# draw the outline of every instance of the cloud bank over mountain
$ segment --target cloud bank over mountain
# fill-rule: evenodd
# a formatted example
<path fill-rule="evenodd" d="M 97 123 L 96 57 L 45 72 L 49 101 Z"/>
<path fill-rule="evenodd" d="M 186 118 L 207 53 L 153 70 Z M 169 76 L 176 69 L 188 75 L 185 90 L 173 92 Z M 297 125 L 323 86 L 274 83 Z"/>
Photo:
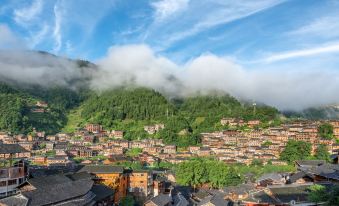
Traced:
<path fill-rule="evenodd" d="M 105 57 L 97 61 L 95 68 L 87 67 L 79 68 L 79 64 L 75 61 L 43 53 L 23 51 L 0 51 L 0 75 L 2 79 L 25 83 L 32 83 L 47 86 L 57 85 L 68 86 L 74 86 L 76 81 L 90 79 L 87 83 L 93 89 L 102 90 L 121 86 L 132 85 L 152 88 L 169 95 L 186 96 L 200 94 L 207 94 L 212 91 L 223 91 L 241 99 L 260 102 L 277 107 L 282 110 L 289 109 L 300 110 L 308 107 L 339 103 L 338 91 L 339 85 L 339 76 L 338 71 L 330 70 L 294 70 L 284 71 L 280 69 L 276 71 L 272 70 L 248 69 L 238 63 L 234 60 L 226 57 L 221 57 L 211 54 L 202 55 L 183 64 L 178 64 L 161 55 L 157 55 L 148 45 L 126 45 L 111 47 Z"/>
<path fill-rule="evenodd" d="M 298 110 L 313 106 L 325 105 L 339 102 L 338 87 L 339 89 L 339 72 L 327 70 L 316 71 L 304 70 L 285 71 L 281 70 L 248 70 L 231 59 L 209 54 L 202 55 L 182 65 L 177 64 L 162 56 L 156 55 L 147 45 L 128 45 L 119 47 L 112 47 L 105 58 L 101 59 L 98 64 L 102 70 L 97 75 L 92 85 L 96 88 L 109 88 L 113 86 L 122 85 L 130 83 L 180 95 L 193 95 L 199 93 L 207 94 L 209 91 L 217 90 L 226 92 L 238 98 L 248 100 L 262 102 L 283 109 L 294 109 Z"/>
<path fill-rule="evenodd" d="M 59 57 L 43 52 L 24 51 L 14 50 L 0 51 L 0 80 L 14 82 L 22 84 L 35 84 L 47 87 L 56 85 L 61 86 L 65 86 L 75 88 L 77 83 L 81 80 L 84 81 L 90 77 L 94 70 L 89 68 L 80 68 L 78 63 L 69 59 Z"/>

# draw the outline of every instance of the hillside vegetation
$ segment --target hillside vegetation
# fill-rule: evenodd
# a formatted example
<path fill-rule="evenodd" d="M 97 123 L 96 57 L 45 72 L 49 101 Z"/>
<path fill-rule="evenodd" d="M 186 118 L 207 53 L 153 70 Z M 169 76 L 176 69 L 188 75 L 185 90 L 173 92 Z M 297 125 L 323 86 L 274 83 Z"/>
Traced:
<path fill-rule="evenodd" d="M 0 130 L 9 131 L 15 133 L 27 133 L 32 132 L 34 128 L 38 131 L 44 131 L 48 134 L 58 133 L 67 122 L 67 113 L 70 108 L 77 106 L 80 102 L 78 93 L 75 92 L 66 88 L 56 87 L 47 89 L 35 86 L 27 88 L 23 88 L 13 85 L 2 83 L 0 85 Z M 33 112 L 38 101 L 43 101 L 48 103 L 48 107 L 44 108 L 45 112 Z"/>
<path fill-rule="evenodd" d="M 199 144 L 200 141 L 199 136 L 201 132 L 206 132 L 228 128 L 220 124 L 220 119 L 224 117 L 230 117 L 243 118 L 244 120 L 259 119 L 265 124 L 270 120 L 276 119 L 279 113 L 275 108 L 262 105 L 255 108 L 249 104 L 242 104 L 236 99 L 228 95 L 223 95 L 201 96 L 177 99 L 168 99 L 160 93 L 151 89 L 141 88 L 119 88 L 98 93 L 88 90 L 73 90 L 61 87 L 44 88 L 36 86 L 32 86 L 24 89 L 6 84 L 1 84 L 0 91 L 1 98 L 0 103 L 0 129 L 17 133 L 22 132 L 27 133 L 33 131 L 34 128 L 39 131 L 45 131 L 49 134 L 57 133 L 61 131 L 72 132 L 88 123 L 97 123 L 103 125 L 105 129 L 110 130 L 112 129 L 125 131 L 125 138 L 130 140 L 150 137 L 155 138 L 163 138 L 166 143 L 174 143 L 180 146 L 185 146 Z M 144 130 L 143 126 L 158 123 L 165 124 L 165 129 L 160 130 L 157 134 L 148 135 Z M 44 113 L 32 112 L 37 101 L 44 101 L 48 103 L 48 107 Z"/>

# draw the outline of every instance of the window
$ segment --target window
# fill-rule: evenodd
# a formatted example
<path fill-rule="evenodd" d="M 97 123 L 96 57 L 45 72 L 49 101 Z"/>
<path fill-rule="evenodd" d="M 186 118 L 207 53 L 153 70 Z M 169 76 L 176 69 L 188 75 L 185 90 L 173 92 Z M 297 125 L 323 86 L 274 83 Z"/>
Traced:
<path fill-rule="evenodd" d="M 1 181 L 0 183 L 0 187 L 6 186 L 6 181 Z"/>
<path fill-rule="evenodd" d="M 17 184 L 17 180 L 15 179 L 11 180 L 9 180 L 8 183 L 8 185 L 13 185 Z"/>
<path fill-rule="evenodd" d="M 145 182 L 144 181 L 140 181 L 141 184 Z"/>

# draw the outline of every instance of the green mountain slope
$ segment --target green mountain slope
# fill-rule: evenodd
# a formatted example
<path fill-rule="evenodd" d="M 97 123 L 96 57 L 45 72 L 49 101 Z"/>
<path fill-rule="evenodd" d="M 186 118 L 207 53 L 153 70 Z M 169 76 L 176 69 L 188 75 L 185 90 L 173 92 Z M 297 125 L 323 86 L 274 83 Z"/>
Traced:
<path fill-rule="evenodd" d="M 162 138 L 169 143 L 177 143 L 181 145 L 199 144 L 199 133 L 225 128 L 219 124 L 222 117 L 231 117 L 242 118 L 246 120 L 255 119 L 259 119 L 265 122 L 276 119 L 279 113 L 275 108 L 264 106 L 258 106 L 254 109 L 252 105 L 246 104 L 242 104 L 234 98 L 228 95 L 199 96 L 195 97 L 176 99 L 169 99 L 154 90 L 143 88 L 119 88 L 98 93 L 86 89 L 78 90 L 73 90 L 63 87 L 57 87 L 45 88 L 35 85 L 23 88 L 19 86 L 2 83 L 0 86 L 0 130 L 4 130 L 18 133 L 21 132 L 27 133 L 33 131 L 33 127 L 38 131 L 44 131 L 50 134 L 56 133 L 61 131 L 70 132 L 74 132 L 77 128 L 85 126 L 88 123 L 96 123 L 101 124 L 107 129 L 114 129 L 127 131 L 125 137 L 128 139 L 138 139 L 145 138 L 150 136 L 143 130 L 143 126 L 158 123 L 162 123 L 167 126 L 157 134 L 151 135 L 155 138 Z M 45 108 L 40 108 L 35 104 L 39 101 L 45 101 L 49 106 Z M 44 112 L 36 112 L 36 109 L 43 109 Z"/>
<path fill-rule="evenodd" d="M 26 87 L 24 88 L 14 84 L 0 83 L 0 130 L 8 131 L 16 133 L 27 133 L 32 132 L 34 127 L 38 131 L 44 131 L 49 134 L 57 133 L 62 129 L 67 122 L 67 113 L 69 109 L 79 105 L 80 101 L 80 97 L 78 93 L 66 88 L 59 87 L 45 88 L 37 86 Z M 37 101 L 45 102 L 49 105 L 45 108 L 36 106 Z"/>

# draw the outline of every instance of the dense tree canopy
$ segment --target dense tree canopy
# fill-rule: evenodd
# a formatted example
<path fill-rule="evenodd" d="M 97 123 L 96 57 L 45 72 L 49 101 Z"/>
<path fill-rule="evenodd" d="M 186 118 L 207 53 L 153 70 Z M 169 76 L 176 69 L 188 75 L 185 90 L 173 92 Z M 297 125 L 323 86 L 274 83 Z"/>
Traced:
<path fill-rule="evenodd" d="M 320 203 L 326 201 L 328 197 L 327 190 L 326 192 L 326 187 L 321 185 L 316 184 L 309 187 L 310 192 L 308 198 L 311 201 L 316 203 Z"/>
<path fill-rule="evenodd" d="M 278 113 L 276 109 L 265 106 L 259 106 L 254 110 L 253 105 L 242 104 L 233 97 L 226 95 L 199 96 L 187 98 L 173 99 L 169 100 L 160 93 L 150 89 L 142 88 L 119 88 L 100 93 L 96 93 L 87 89 L 79 89 L 75 90 L 63 87 L 57 87 L 53 86 L 45 88 L 40 86 L 31 85 L 24 88 L 3 83 L 0 86 L 0 94 L 2 96 L 0 104 L 2 115 L 0 118 L 0 129 L 15 132 L 30 132 L 34 128 L 40 131 L 45 131 L 49 134 L 56 133 L 60 131 L 75 131 L 76 128 L 81 127 L 88 123 L 98 123 L 103 125 L 107 129 L 125 130 L 125 138 L 129 140 L 140 139 L 151 137 L 164 139 L 164 143 L 175 144 L 182 147 L 200 144 L 200 133 L 207 132 L 229 128 L 220 124 L 221 117 L 233 117 L 242 118 L 246 120 L 253 119 L 258 119 L 265 121 L 275 119 Z M 149 135 L 143 130 L 143 126 L 159 123 L 165 124 L 165 128 L 154 135 Z M 37 101 L 44 101 L 48 103 L 48 109 L 43 113 L 37 113 L 31 112 Z"/>
<path fill-rule="evenodd" d="M 179 164 L 176 169 L 176 174 L 177 182 L 182 185 L 197 187 L 203 184 L 208 183 L 211 187 L 216 188 L 221 188 L 225 186 L 236 185 L 242 183 L 242 177 L 233 168 L 228 166 L 224 163 L 219 161 L 214 160 L 202 159 L 195 159 L 190 161 Z"/>
<path fill-rule="evenodd" d="M 309 187 L 310 192 L 308 196 L 308 199 L 313 202 L 318 203 L 324 203 L 325 206 L 338 206 L 339 204 L 339 186 L 334 185 L 329 188 L 326 187 L 322 185 L 321 185 L 316 184 Z"/>
<path fill-rule="evenodd" d="M 197 187 L 202 185 L 207 184 L 212 188 L 222 188 L 226 186 L 237 185 L 245 181 L 253 181 L 262 174 L 276 172 L 291 172 L 295 170 L 294 166 L 286 165 L 288 166 L 265 165 L 259 164 L 254 166 L 252 165 L 248 166 L 240 164 L 236 164 L 228 165 L 223 162 L 212 159 L 203 159 L 199 158 L 197 159 L 193 159 L 179 164 L 175 166 L 176 180 L 181 185 Z M 251 176 L 255 179 L 246 179 Z"/>
<path fill-rule="evenodd" d="M 24 124 L 26 123 L 27 119 L 24 115 L 25 111 L 25 104 L 24 100 L 20 97 L 16 95 L 12 94 L 0 94 L 0 129 L 2 130 L 6 130 L 15 132 L 19 132 L 23 130 L 24 128 Z"/>
<path fill-rule="evenodd" d="M 57 133 L 66 124 L 67 120 L 66 114 L 69 109 L 78 105 L 80 101 L 77 92 L 71 90 L 66 88 L 57 87 L 49 88 L 44 88 L 35 86 L 24 88 L 3 83 L 0 83 L 0 130 L 4 130 L 17 133 L 22 132 L 26 133 L 31 132 L 34 128 L 40 131 L 44 131 L 49 134 Z M 35 108 L 36 101 L 44 101 L 48 103 L 48 108 L 46 108 L 45 112 L 31 112 L 32 108 Z"/>
<path fill-rule="evenodd" d="M 98 95 L 94 95 L 91 97 L 84 103 L 81 116 L 87 120 L 87 121 L 99 123 L 107 127 L 113 127 L 113 121 L 116 120 L 132 119 L 136 120 L 163 119 L 168 115 L 174 113 L 174 109 L 173 105 L 169 104 L 165 97 L 164 97 L 159 93 L 152 90 L 141 88 L 135 89 L 118 89 L 104 92 Z"/>
<path fill-rule="evenodd" d="M 127 196 L 122 198 L 119 204 L 121 206 L 134 206 L 136 202 L 135 201 L 133 197 L 134 196 L 128 195 Z"/>
<path fill-rule="evenodd" d="M 333 126 L 330 124 L 328 123 L 324 123 L 319 126 L 318 131 L 319 136 L 325 139 L 333 139 L 334 135 L 333 137 Z"/>
<path fill-rule="evenodd" d="M 303 160 L 308 159 L 311 155 L 311 143 L 306 142 L 302 141 L 289 140 L 285 148 L 280 155 L 280 159 L 286 161 L 290 163 L 292 163 L 297 160 Z"/>
<path fill-rule="evenodd" d="M 327 160 L 325 161 L 330 162 L 331 158 L 330 160 L 330 154 L 326 145 L 322 144 L 320 144 L 316 149 L 315 158 L 321 160 Z"/>
<path fill-rule="evenodd" d="M 246 103 L 242 105 L 237 99 L 228 95 L 211 95 L 209 96 L 200 96 L 188 98 L 184 99 L 180 105 L 179 103 L 179 110 L 184 116 L 188 116 L 193 118 L 200 117 L 213 117 L 219 120 L 223 117 L 231 117 L 242 118 L 245 120 L 258 119 L 264 121 L 271 120 L 277 117 L 278 111 L 274 108 L 265 105 L 261 105 L 254 107 L 253 105 Z"/>

